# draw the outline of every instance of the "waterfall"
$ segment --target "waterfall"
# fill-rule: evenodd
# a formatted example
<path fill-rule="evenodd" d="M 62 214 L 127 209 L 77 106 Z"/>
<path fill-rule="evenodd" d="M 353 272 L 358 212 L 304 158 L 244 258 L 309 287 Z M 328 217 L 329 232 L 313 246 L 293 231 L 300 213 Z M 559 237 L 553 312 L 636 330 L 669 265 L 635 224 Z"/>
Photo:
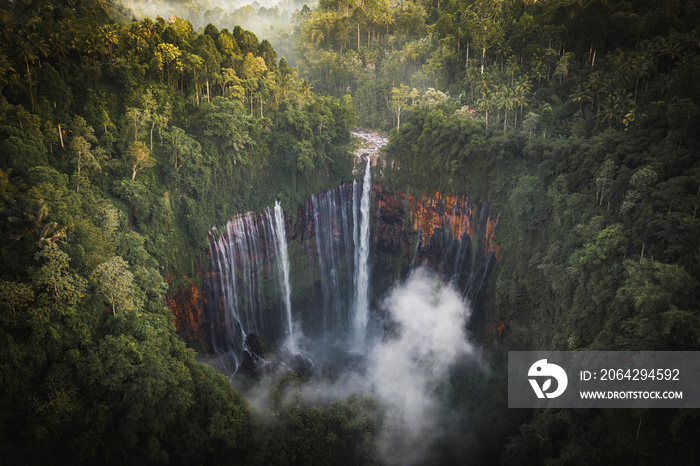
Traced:
<path fill-rule="evenodd" d="M 349 210 L 353 207 L 348 198 L 350 194 L 349 188 L 344 185 L 332 190 L 326 191 L 313 196 L 311 200 L 311 215 L 313 219 L 316 255 L 310 259 L 318 264 L 322 304 L 322 328 L 317 330 L 326 340 L 335 341 L 344 334 L 348 325 L 347 318 L 350 292 L 352 288 L 353 266 L 353 246 L 349 233 L 351 226 L 349 220 Z"/>
<path fill-rule="evenodd" d="M 404 255 L 406 268 L 426 264 L 460 290 L 463 297 L 474 303 L 485 303 L 488 272 L 501 253 L 494 234 L 498 221 L 487 202 L 472 202 L 468 196 L 438 193 L 420 197 L 387 191 L 380 186 L 372 187 L 370 161 L 364 167 L 363 178 L 314 195 L 299 207 L 294 223 L 288 224 L 279 202 L 259 215 L 249 213 L 237 215 L 219 236 L 214 228 L 209 236 L 209 270 L 204 270 L 202 328 L 207 337 L 210 351 L 228 358 L 226 370 L 232 373 L 256 357 L 253 343 L 247 341 L 251 333 L 276 346 L 285 346 L 293 353 L 299 352 L 302 340 L 304 350 L 319 355 L 332 348 L 355 353 L 365 352 L 372 294 L 386 289 L 390 281 L 384 273 L 405 273 L 396 269 L 396 254 Z M 293 276 L 298 297 L 292 300 L 290 280 Z M 371 198 L 376 195 L 376 212 L 371 212 Z M 298 332 L 304 340 L 292 339 Z M 370 244 L 376 244 L 378 249 L 370 251 Z"/>
<path fill-rule="evenodd" d="M 270 225 L 275 234 L 278 255 L 277 258 L 277 267 L 283 298 L 284 308 L 287 320 L 287 326 L 289 350 L 296 353 L 296 346 L 294 342 L 291 301 L 290 272 L 290 267 L 287 247 L 286 230 L 283 212 L 280 203 L 276 202 L 274 209 L 273 215 L 268 214 Z"/>
<path fill-rule="evenodd" d="M 360 202 L 360 222 L 355 221 L 356 234 L 354 235 L 356 256 L 354 308 L 353 317 L 353 332 L 355 350 L 364 350 L 366 329 L 369 317 L 369 265 L 370 219 L 371 173 L 371 160 L 368 156 L 362 187 L 362 194 Z M 357 197 L 353 196 L 354 203 Z M 358 210 L 354 208 L 354 213 Z"/>
<path fill-rule="evenodd" d="M 291 290 L 289 279 L 289 263 L 284 216 L 280 205 L 276 204 L 274 209 L 269 208 L 259 216 L 249 213 L 239 215 L 227 223 L 225 231 L 217 239 L 213 233 L 209 234 L 211 269 L 216 280 L 214 301 L 216 310 L 211 335 L 212 348 L 217 352 L 231 354 L 237 366 L 242 354 L 246 349 L 246 338 L 250 333 L 274 340 L 292 336 Z M 290 351 L 296 350 L 290 337 Z"/>
<path fill-rule="evenodd" d="M 363 180 L 355 180 L 352 185 L 343 185 L 333 190 L 326 191 L 313 196 L 310 203 L 310 212 L 305 213 L 312 218 L 315 247 L 315 257 L 311 258 L 318 265 L 321 303 L 321 329 L 313 329 L 313 323 L 307 326 L 310 332 L 320 332 L 325 340 L 336 342 L 340 340 L 346 341 L 357 351 L 363 350 L 369 314 L 370 292 L 370 267 L 369 260 L 370 238 L 370 225 L 371 171 L 369 158 Z"/>

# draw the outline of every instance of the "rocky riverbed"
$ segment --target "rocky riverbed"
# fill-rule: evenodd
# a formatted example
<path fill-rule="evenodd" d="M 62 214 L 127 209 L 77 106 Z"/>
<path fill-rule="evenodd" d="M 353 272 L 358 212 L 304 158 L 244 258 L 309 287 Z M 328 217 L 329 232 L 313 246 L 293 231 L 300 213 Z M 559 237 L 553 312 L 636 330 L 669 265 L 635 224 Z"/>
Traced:
<path fill-rule="evenodd" d="M 379 159 L 383 161 L 380 149 L 386 145 L 388 141 L 388 135 L 374 131 L 359 128 L 355 128 L 351 133 L 351 135 L 359 139 L 361 142 L 360 146 L 354 151 L 354 155 L 358 158 L 362 158 L 368 156 L 371 158 L 373 166 L 377 165 Z"/>

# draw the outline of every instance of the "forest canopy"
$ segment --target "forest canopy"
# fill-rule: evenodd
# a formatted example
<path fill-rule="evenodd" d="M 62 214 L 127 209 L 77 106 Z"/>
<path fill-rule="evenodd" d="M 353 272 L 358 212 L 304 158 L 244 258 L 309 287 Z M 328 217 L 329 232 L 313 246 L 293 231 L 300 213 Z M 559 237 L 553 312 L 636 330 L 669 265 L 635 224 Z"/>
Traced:
<path fill-rule="evenodd" d="M 489 306 L 475 331 L 496 375 L 485 381 L 454 369 L 443 387 L 451 407 L 483 428 L 470 440 L 476 460 L 507 463 L 683 463 L 698 458 L 698 413 L 693 410 L 544 410 L 514 414 L 490 393 L 503 393 L 503 368 L 508 350 L 700 350 L 700 157 L 700 6 L 691 0 L 540 0 L 321 1 L 313 9 L 303 4 L 293 15 L 257 5 L 226 12 L 185 2 L 199 20 L 176 15 L 139 17 L 122 4 L 99 0 L 75 0 L 59 6 L 49 1 L 0 1 L 0 372 L 1 458 L 17 464 L 62 463 L 311 463 L 374 464 L 385 411 L 374 398 L 355 396 L 324 406 L 313 406 L 299 395 L 304 379 L 292 374 L 270 387 L 270 418 L 259 419 L 245 398 L 225 378 L 197 361 L 197 354 L 177 333 L 164 296 L 194 279 L 192 274 L 203 260 L 208 231 L 242 212 L 259 211 L 277 200 L 290 212 L 310 195 L 353 179 L 350 130 L 356 125 L 390 132 L 390 141 L 377 174 L 382 183 L 413 193 L 461 193 L 492 204 L 500 219 L 497 234 L 503 255 L 489 281 Z M 244 18 L 253 23 L 273 22 L 276 26 L 254 33 L 240 25 Z M 435 457 L 457 462 L 447 446 Z"/>
<path fill-rule="evenodd" d="M 250 410 L 246 401 L 225 378 L 195 360 L 196 355 L 176 333 L 171 311 L 165 306 L 165 294 L 183 281 L 202 257 L 208 229 L 240 212 L 260 208 L 278 199 L 288 208 L 317 191 L 352 178 L 349 132 L 355 121 L 351 100 L 317 96 L 268 42 L 235 24 L 229 29 L 210 25 L 197 33 L 185 18 L 136 18 L 124 7 L 108 2 L 81 0 L 60 6 L 50 2 L 3 2 L 0 6 L 0 192 L 1 198 L 0 343 L 2 361 L 0 423 L 5 434 L 0 442 L 0 458 L 19 464 L 54 463 L 146 463 L 215 464 L 241 458 L 252 440 Z"/>

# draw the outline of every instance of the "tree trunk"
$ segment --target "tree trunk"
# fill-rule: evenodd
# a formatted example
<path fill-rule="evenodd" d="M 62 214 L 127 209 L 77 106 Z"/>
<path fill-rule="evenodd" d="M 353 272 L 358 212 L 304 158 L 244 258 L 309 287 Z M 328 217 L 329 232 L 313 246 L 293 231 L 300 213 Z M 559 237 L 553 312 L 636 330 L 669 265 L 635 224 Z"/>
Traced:
<path fill-rule="evenodd" d="M 62 137 L 61 125 L 59 122 L 58 127 L 58 132 L 61 145 L 62 148 L 64 148 L 63 138 Z"/>
<path fill-rule="evenodd" d="M 33 93 L 32 88 L 32 82 L 29 64 L 27 59 L 25 56 L 25 61 L 27 69 L 28 75 L 29 88 L 30 98 L 30 102 L 31 104 L 33 110 L 35 106 Z"/>

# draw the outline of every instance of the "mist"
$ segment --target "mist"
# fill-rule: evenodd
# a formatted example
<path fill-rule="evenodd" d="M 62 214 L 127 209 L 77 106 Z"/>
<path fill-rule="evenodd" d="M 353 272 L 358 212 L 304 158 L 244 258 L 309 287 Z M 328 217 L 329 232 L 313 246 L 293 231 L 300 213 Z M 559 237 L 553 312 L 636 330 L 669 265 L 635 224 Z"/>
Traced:
<path fill-rule="evenodd" d="M 433 442 L 445 434 L 444 430 L 449 427 L 449 416 L 436 394 L 436 388 L 443 383 L 450 367 L 460 358 L 475 353 L 474 347 L 467 340 L 465 330 L 470 311 L 457 290 L 445 284 L 426 268 L 419 268 L 412 273 L 406 282 L 395 286 L 384 300 L 383 307 L 395 327 L 391 335 L 372 349 L 368 356 L 367 377 L 371 383 L 372 393 L 378 397 L 387 410 L 387 424 L 381 444 L 385 462 L 392 464 L 412 464 L 425 459 Z"/>
<path fill-rule="evenodd" d="M 189 21 L 195 30 L 203 28 L 210 22 L 220 29 L 225 28 L 232 29 L 237 25 L 256 34 L 259 39 L 274 39 L 284 31 L 291 32 L 290 26 L 294 21 L 292 14 L 305 4 L 312 8 L 316 5 L 317 1 L 293 0 L 239 0 L 211 1 L 207 0 L 183 2 L 170 1 L 124 0 L 123 4 L 131 9 L 137 17 L 149 17 L 153 18 L 160 16 L 167 19 L 173 15 Z"/>
<path fill-rule="evenodd" d="M 447 379 L 450 368 L 456 363 L 471 359 L 476 366 L 479 360 L 478 351 L 468 338 L 465 330 L 470 313 L 469 305 L 462 300 L 459 292 L 424 266 L 413 271 L 405 281 L 395 285 L 380 301 L 378 313 L 384 316 L 384 336 L 374 341 L 368 339 L 368 348 L 364 355 L 348 355 L 351 362 L 343 367 L 333 367 L 333 381 L 326 374 L 313 376 L 302 387 L 303 398 L 311 405 L 326 405 L 354 394 L 375 396 L 386 410 L 383 430 L 378 439 L 379 460 L 385 464 L 413 464 L 430 462 L 430 455 L 437 443 L 450 437 L 453 441 L 460 417 L 448 409 L 440 393 Z M 262 383 L 258 394 L 247 393 L 251 403 L 264 410 L 267 403 L 267 383 Z"/>

